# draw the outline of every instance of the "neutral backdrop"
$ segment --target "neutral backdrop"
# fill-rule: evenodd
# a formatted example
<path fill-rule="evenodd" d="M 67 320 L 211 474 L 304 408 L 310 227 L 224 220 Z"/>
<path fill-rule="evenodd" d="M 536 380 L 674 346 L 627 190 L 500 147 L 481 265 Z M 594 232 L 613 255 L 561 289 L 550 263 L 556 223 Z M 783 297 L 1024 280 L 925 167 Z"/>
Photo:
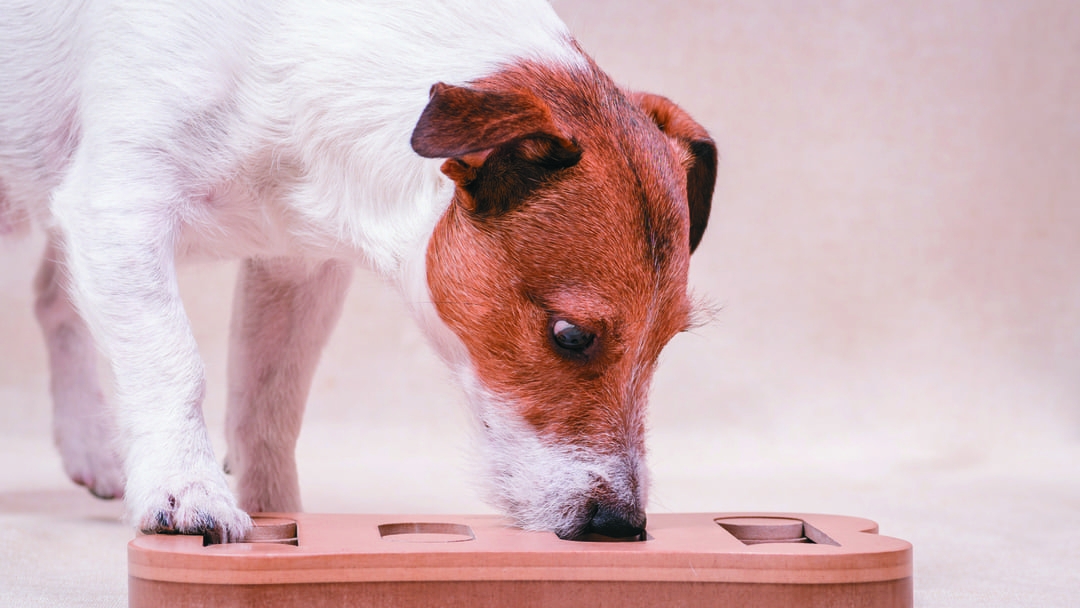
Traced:
<path fill-rule="evenodd" d="M 782 0 L 562 2 L 555 6 L 588 51 L 626 87 L 664 93 L 687 109 L 714 134 L 723 157 L 711 224 L 691 267 L 691 285 L 720 310 L 711 325 L 675 338 L 665 352 L 653 387 L 650 449 L 654 478 L 652 511 L 777 510 L 849 514 L 878 520 L 882 533 L 909 539 L 915 546 L 915 593 L 918 606 L 1074 606 L 1080 585 L 1080 4 L 1071 0 L 908 0 L 899 2 Z M 469 416 L 460 396 L 394 293 L 372 276 L 360 273 L 317 376 L 298 452 L 305 505 L 312 512 L 485 512 L 471 474 Z M 0 605 L 125 606 L 125 545 L 133 531 L 119 521 L 120 505 L 94 499 L 65 479 L 51 442 L 45 354 L 32 314 L 31 281 L 43 241 L 37 233 L 0 246 Z M 236 265 L 221 262 L 182 269 L 182 289 L 210 375 L 206 416 L 221 454 L 226 333 Z"/>

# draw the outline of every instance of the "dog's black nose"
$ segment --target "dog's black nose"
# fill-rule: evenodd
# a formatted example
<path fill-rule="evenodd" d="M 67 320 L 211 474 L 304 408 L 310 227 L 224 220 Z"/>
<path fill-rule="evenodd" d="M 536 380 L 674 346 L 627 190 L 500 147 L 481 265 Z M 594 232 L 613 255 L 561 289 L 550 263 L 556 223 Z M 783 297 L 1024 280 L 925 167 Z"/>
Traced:
<path fill-rule="evenodd" d="M 613 538 L 632 538 L 639 539 L 644 538 L 646 521 L 644 513 L 631 519 L 616 510 L 600 504 L 590 521 L 589 532 Z"/>

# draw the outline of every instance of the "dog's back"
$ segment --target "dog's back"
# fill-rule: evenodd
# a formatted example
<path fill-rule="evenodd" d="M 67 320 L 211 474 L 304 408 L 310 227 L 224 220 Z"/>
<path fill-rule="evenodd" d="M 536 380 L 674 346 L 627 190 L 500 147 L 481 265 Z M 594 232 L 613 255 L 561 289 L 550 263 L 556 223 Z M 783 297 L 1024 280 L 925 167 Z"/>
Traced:
<path fill-rule="evenodd" d="M 82 60 L 75 50 L 82 10 L 80 6 L 66 7 L 61 3 L 7 2 L 0 9 L 5 16 L 0 22 L 0 57 L 4 57 L 0 77 L 0 236 L 4 235 L 6 225 L 12 230 L 36 207 L 39 213 L 51 190 L 57 186 L 78 138 L 76 97 Z"/>
<path fill-rule="evenodd" d="M 416 157 L 404 137 L 427 102 L 427 90 L 434 81 L 469 82 L 521 57 L 571 62 L 583 60 L 547 3 L 426 2 L 238 1 L 158 4 L 134 1 L 86 0 L 67 4 L 4 0 L 0 25 L 0 56 L 6 59 L 0 74 L 0 228 L 29 212 L 46 221 L 49 196 L 66 180 L 74 154 L 112 156 L 94 161 L 136 169 L 153 166 L 159 180 L 177 182 L 196 195 L 177 202 L 191 221 L 181 249 L 231 257 L 320 246 L 328 234 L 353 242 L 379 270 L 390 270 L 414 236 L 402 234 L 401 225 L 430 212 L 428 201 L 441 182 L 437 162 Z M 282 221 L 265 221 L 266 209 L 253 213 L 251 206 L 271 207 L 271 218 L 285 206 L 296 208 L 287 220 L 304 226 L 283 226 Z M 316 233 L 313 243 L 298 243 L 283 233 Z M 345 174 L 353 178 L 347 184 L 331 177 Z M 85 179 L 126 179 L 122 174 Z M 199 226 L 213 225 L 213 229 L 193 235 Z"/>

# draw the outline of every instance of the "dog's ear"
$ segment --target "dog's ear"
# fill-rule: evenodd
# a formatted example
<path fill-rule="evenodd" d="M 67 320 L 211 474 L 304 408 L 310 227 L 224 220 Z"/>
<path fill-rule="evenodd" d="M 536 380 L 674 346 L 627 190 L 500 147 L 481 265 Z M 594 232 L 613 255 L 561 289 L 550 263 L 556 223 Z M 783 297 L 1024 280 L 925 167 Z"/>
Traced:
<path fill-rule="evenodd" d="M 411 137 L 412 148 L 419 155 L 428 158 L 448 158 L 441 170 L 459 186 L 458 201 L 475 214 L 485 216 L 506 212 L 556 171 L 576 164 L 582 155 L 579 146 L 555 124 L 549 107 L 531 92 L 518 90 L 497 92 L 485 91 L 439 83 L 432 87 L 429 102 L 420 117 Z"/>
<path fill-rule="evenodd" d="M 636 92 L 629 94 L 630 99 L 645 111 L 666 135 L 674 139 L 687 149 L 690 155 L 690 161 L 687 167 L 687 188 L 690 224 L 690 251 L 694 251 L 700 242 L 708 222 L 717 173 L 717 150 L 714 142 L 705 129 L 695 121 L 681 108 L 667 98 L 653 94 Z"/>

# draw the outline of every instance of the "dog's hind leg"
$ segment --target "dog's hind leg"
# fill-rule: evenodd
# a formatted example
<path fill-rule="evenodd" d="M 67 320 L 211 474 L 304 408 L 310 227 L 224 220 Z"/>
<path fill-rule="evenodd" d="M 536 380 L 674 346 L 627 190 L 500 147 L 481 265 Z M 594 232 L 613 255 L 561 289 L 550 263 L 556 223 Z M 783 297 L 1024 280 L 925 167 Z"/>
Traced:
<path fill-rule="evenodd" d="M 95 495 L 102 498 L 117 498 L 123 495 L 123 477 L 118 445 L 115 440 L 116 428 L 111 411 L 106 407 L 97 368 L 97 350 L 89 330 L 72 303 L 68 291 L 68 278 L 63 262 L 64 251 L 57 234 L 50 233 L 45 253 L 35 280 L 35 313 L 45 337 L 50 365 L 50 386 L 54 410 L 53 428 L 55 441 L 60 451 L 65 472 L 75 482 L 86 487 Z"/>
<path fill-rule="evenodd" d="M 227 414 L 228 470 L 237 476 L 240 505 L 248 511 L 300 511 L 301 505 L 294 451 L 308 394 L 319 356 L 340 314 L 351 275 L 351 265 L 333 260 L 319 263 L 289 259 L 249 259 L 243 263 L 238 281 L 232 321 L 229 368 L 229 400 Z"/>

